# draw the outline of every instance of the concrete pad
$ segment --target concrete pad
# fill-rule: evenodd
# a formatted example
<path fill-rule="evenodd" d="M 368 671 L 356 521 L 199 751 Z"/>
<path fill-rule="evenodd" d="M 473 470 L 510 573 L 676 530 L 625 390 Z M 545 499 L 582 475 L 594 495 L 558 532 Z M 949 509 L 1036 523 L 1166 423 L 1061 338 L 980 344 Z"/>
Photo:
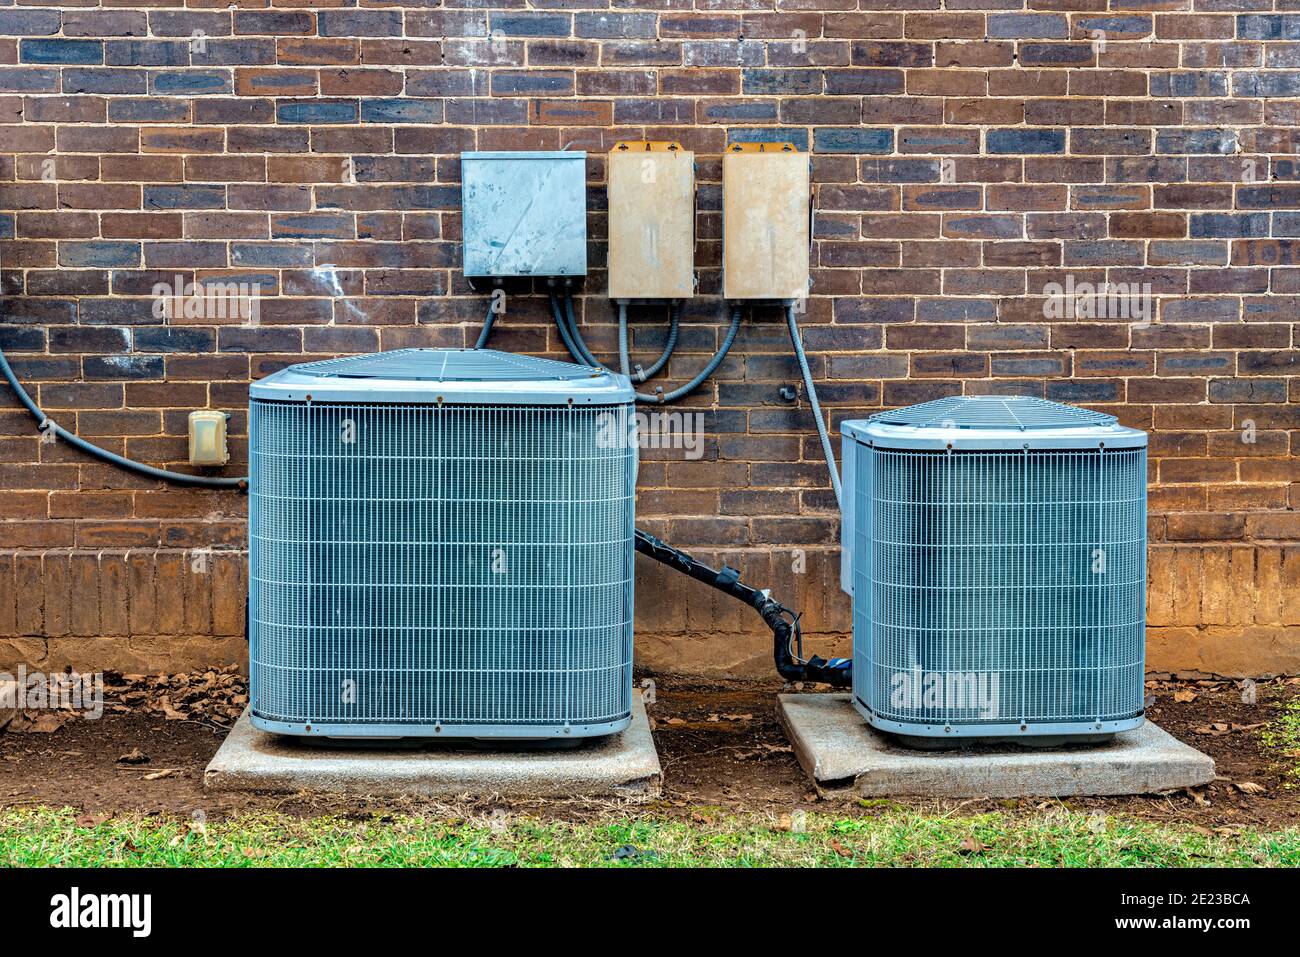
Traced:
<path fill-rule="evenodd" d="M 1206 784 L 1216 776 L 1213 759 L 1180 742 L 1149 721 L 1133 731 L 1120 734 L 1108 744 L 1037 750 L 1016 746 L 982 747 L 949 751 L 922 751 L 902 747 L 871 727 L 853 708 L 848 694 L 785 694 L 778 697 L 778 714 L 799 761 L 823 797 L 848 799 L 895 796 L 960 798 L 979 797 L 1082 796 L 1144 794 Z"/>
<path fill-rule="evenodd" d="M 591 797 L 649 799 L 661 794 L 661 770 L 644 705 L 635 694 L 632 720 L 625 732 L 566 748 L 479 748 L 447 742 L 395 748 L 307 744 L 254 729 L 245 710 L 207 767 L 203 783 L 209 790 L 323 794 L 375 798 L 417 797 L 442 798 L 497 796 L 508 798 Z"/>

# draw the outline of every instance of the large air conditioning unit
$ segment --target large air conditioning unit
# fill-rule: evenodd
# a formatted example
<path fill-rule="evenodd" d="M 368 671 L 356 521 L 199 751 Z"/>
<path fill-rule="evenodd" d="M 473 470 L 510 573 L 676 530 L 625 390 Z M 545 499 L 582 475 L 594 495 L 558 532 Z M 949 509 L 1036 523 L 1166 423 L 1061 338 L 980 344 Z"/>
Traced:
<path fill-rule="evenodd" d="M 250 404 L 250 605 L 251 715 L 255 727 L 282 734 L 344 737 L 575 738 L 618 733 L 631 721 L 634 509 L 637 461 L 631 385 L 626 378 L 575 365 L 486 350 L 409 349 L 295 365 L 252 385 Z"/>
<path fill-rule="evenodd" d="M 1118 424 L 1114 416 L 1024 396 L 974 396 L 943 399 L 843 423 L 844 500 L 842 586 L 853 598 L 853 704 L 871 725 L 924 747 L 965 739 L 1016 739 L 1031 744 L 1103 739 L 1142 724 L 1144 707 L 1146 503 L 1146 434 Z"/>

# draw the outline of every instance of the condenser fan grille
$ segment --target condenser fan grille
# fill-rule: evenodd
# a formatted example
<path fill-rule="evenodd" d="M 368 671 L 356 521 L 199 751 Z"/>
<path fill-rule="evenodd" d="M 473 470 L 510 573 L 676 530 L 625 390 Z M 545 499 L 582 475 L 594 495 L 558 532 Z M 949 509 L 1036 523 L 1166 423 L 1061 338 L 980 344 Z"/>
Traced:
<path fill-rule="evenodd" d="M 251 401 L 250 626 L 255 716 L 286 725 L 397 733 L 407 728 L 527 735 L 615 723 L 631 714 L 633 505 L 636 445 L 608 439 L 628 434 L 630 407 L 308 403 Z"/>
<path fill-rule="evenodd" d="M 849 443 L 856 475 L 853 579 L 856 695 L 872 716 L 902 726 L 996 726 L 1013 731 L 1037 724 L 1078 733 L 1142 714 L 1145 623 L 1145 448 L 1062 450 L 919 451 L 876 447 Z"/>

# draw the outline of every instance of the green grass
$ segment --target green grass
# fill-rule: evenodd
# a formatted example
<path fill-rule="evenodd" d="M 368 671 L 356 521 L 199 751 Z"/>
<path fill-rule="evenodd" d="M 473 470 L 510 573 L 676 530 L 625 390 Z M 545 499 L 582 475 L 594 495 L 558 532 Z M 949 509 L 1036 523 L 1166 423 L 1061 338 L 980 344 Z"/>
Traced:
<path fill-rule="evenodd" d="M 71 810 L 42 808 L 0 811 L 0 866 L 831 866 L 1139 866 L 1143 867 L 1232 866 L 1300 866 L 1300 830 L 1222 835 L 1188 827 L 1168 827 L 1124 818 L 1080 813 L 1059 807 L 1030 814 L 992 813 L 969 816 L 931 815 L 893 807 L 871 816 L 847 817 L 812 812 L 792 822 L 757 815 L 737 816 L 706 810 L 687 821 L 647 813 L 634 818 L 612 815 L 585 822 L 546 821 L 522 816 L 449 820 L 412 816 L 359 820 L 332 818 L 301 819 L 273 813 L 247 815 L 199 826 L 184 820 L 126 817 L 82 827 Z"/>
<path fill-rule="evenodd" d="M 1300 696 L 1281 703 L 1277 716 L 1270 720 L 1264 728 L 1260 729 L 1259 736 L 1262 743 L 1275 751 L 1288 787 L 1300 787 Z"/>

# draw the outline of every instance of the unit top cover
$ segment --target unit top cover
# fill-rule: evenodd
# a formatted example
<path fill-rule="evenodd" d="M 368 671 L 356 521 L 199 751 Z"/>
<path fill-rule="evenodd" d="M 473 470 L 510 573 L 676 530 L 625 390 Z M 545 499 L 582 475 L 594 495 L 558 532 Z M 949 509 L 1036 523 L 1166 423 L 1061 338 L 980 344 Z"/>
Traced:
<path fill-rule="evenodd" d="M 632 387 L 627 377 L 575 364 L 485 349 L 421 349 L 413 348 L 292 365 L 250 386 L 252 398 L 288 401 L 329 401 L 432 403 L 547 404 L 614 404 L 634 401 Z"/>
<path fill-rule="evenodd" d="M 1113 415 L 1027 396 L 978 395 L 948 397 L 908 407 L 880 412 L 865 419 L 842 422 L 841 429 L 846 436 L 891 448 L 1039 448 L 1100 447 L 1129 448 L 1147 445 L 1146 433 L 1122 426 Z"/>

